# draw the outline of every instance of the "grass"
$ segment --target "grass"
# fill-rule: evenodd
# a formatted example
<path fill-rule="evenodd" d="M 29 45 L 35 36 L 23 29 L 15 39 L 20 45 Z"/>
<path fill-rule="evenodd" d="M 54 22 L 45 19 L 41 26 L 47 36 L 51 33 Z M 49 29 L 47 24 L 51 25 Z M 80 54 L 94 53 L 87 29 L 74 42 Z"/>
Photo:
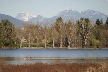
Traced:
<path fill-rule="evenodd" d="M 43 43 L 37 43 L 39 44 L 35 43 L 31 43 L 30 46 L 33 47 L 44 47 L 46 45 Z M 22 47 L 28 47 L 29 44 L 28 43 L 24 43 L 23 42 Z M 52 47 L 52 45 L 47 43 L 47 47 Z"/>

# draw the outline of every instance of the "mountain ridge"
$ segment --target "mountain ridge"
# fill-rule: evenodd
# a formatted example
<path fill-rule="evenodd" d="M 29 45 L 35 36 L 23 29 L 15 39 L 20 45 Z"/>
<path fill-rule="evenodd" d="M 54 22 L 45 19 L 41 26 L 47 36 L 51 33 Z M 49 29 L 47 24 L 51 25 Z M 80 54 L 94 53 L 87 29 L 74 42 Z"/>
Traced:
<path fill-rule="evenodd" d="M 57 18 L 62 17 L 63 21 L 65 22 L 72 19 L 75 23 L 77 19 L 78 20 L 81 18 L 88 18 L 95 23 L 96 19 L 102 19 L 104 23 L 105 23 L 108 16 L 108 15 L 105 15 L 105 14 L 98 11 L 92 10 L 81 11 L 81 12 L 70 9 L 66 9 L 66 10 L 60 12 L 54 16 L 50 18 L 47 18 L 40 15 L 34 15 L 29 13 L 21 12 L 24 14 L 20 15 L 19 16 L 19 17 L 16 16 L 15 18 L 9 15 L 3 14 L 0 13 L 0 20 L 7 19 L 15 25 L 15 27 L 21 27 L 25 24 L 27 23 L 25 22 L 30 22 L 35 23 L 40 22 L 43 26 L 46 22 L 50 24 L 51 24 L 55 22 Z"/>
<path fill-rule="evenodd" d="M 108 17 L 108 15 L 105 15 L 105 14 L 98 11 L 93 10 L 89 10 L 88 8 L 88 10 L 79 12 L 80 11 L 73 10 L 69 8 L 65 10 L 60 12 L 56 15 L 50 18 L 46 18 L 40 15 L 37 15 L 37 17 L 32 17 L 29 19 L 27 20 L 34 23 L 41 22 L 41 23 L 48 22 L 55 22 L 56 19 L 60 17 L 62 17 L 62 19 L 66 22 L 68 20 L 72 19 L 76 21 L 77 20 L 81 18 L 88 18 L 93 21 L 94 21 L 95 23 L 96 19 L 102 19 L 103 21 L 104 22 L 105 22 L 107 17 Z M 17 17 L 17 19 L 18 19 L 18 18 Z"/>
<path fill-rule="evenodd" d="M 14 24 L 15 27 L 20 27 L 24 25 L 25 23 L 25 22 L 17 19 L 11 16 L 3 14 L 0 14 L 0 21 L 6 19 L 7 19 Z"/>

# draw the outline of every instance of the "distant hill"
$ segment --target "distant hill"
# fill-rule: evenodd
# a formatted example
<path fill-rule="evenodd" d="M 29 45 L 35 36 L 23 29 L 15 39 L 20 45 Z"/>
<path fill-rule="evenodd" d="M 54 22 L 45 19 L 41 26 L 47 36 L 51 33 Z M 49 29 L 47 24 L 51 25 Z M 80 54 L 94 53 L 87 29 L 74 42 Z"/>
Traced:
<path fill-rule="evenodd" d="M 25 23 L 25 22 L 17 19 L 11 16 L 3 14 L 0 14 L 0 21 L 6 19 L 7 19 L 15 25 L 15 27 L 20 27 L 24 25 Z"/>

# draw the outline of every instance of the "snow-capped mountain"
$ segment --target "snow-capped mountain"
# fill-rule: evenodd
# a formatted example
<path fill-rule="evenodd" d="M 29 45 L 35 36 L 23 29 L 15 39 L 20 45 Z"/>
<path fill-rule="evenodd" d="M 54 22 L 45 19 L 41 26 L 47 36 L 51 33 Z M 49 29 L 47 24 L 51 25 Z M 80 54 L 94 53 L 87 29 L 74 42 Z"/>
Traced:
<path fill-rule="evenodd" d="M 30 14 L 28 13 L 22 12 L 18 14 L 17 14 L 16 18 L 23 21 L 27 21 L 32 18 L 37 17 L 37 15 Z"/>
<path fill-rule="evenodd" d="M 69 8 L 67 8 L 67 9 L 50 18 L 46 18 L 40 15 L 34 15 L 27 13 L 19 13 L 16 18 L 23 21 L 29 21 L 35 23 L 39 22 L 43 23 L 48 22 L 48 23 L 55 22 L 57 18 L 62 17 L 62 18 L 64 21 L 65 22 L 71 19 L 75 21 L 81 18 L 88 18 L 94 22 L 97 20 L 95 19 L 102 19 L 103 21 L 104 22 L 105 22 L 107 17 L 108 17 L 108 15 L 105 15 L 105 14 L 98 11 L 90 10 L 85 11 L 81 11 L 81 12 L 73 10 Z"/>
<path fill-rule="evenodd" d="M 41 22 L 46 18 L 41 16 L 42 15 L 37 15 L 37 17 L 33 17 L 28 20 L 29 21 L 34 23 Z"/>
<path fill-rule="evenodd" d="M 54 15 L 55 18 L 62 17 L 63 20 L 66 21 L 72 19 L 77 20 L 81 18 L 81 16 L 80 12 L 76 11 L 74 11 L 71 9 L 67 9 L 59 13 L 55 16 Z"/>
<path fill-rule="evenodd" d="M 7 19 L 11 22 L 15 24 L 15 27 L 20 27 L 24 25 L 25 24 L 27 24 L 24 22 L 29 22 L 27 21 L 35 23 L 40 22 L 41 24 L 45 24 L 46 22 L 50 24 L 54 23 L 55 22 L 57 18 L 62 17 L 62 18 L 64 21 L 65 22 L 71 19 L 75 21 L 76 23 L 76 19 L 77 20 L 81 18 L 88 18 L 94 22 L 97 20 L 95 19 L 102 19 L 104 23 L 105 23 L 108 16 L 108 15 L 105 15 L 105 14 L 98 11 L 90 10 L 78 12 L 78 11 L 73 10 L 69 8 L 67 9 L 63 11 L 62 11 L 56 15 L 50 18 L 46 18 L 40 15 L 35 15 L 27 13 L 21 12 L 23 13 L 19 13 L 16 17 L 16 18 L 13 17 L 8 15 L 2 14 L 0 14 L 0 20 Z"/>
<path fill-rule="evenodd" d="M 59 13 L 55 16 L 54 15 L 55 18 L 62 17 L 64 21 L 66 21 L 70 19 L 72 19 L 76 21 L 77 20 L 81 18 L 88 18 L 93 21 L 95 22 L 97 18 L 98 19 L 102 19 L 103 21 L 104 22 L 105 22 L 107 17 L 108 17 L 108 15 L 105 15 L 105 14 L 98 11 L 90 10 L 78 12 L 79 11 L 73 11 L 72 9 L 69 9 L 65 10 Z"/>

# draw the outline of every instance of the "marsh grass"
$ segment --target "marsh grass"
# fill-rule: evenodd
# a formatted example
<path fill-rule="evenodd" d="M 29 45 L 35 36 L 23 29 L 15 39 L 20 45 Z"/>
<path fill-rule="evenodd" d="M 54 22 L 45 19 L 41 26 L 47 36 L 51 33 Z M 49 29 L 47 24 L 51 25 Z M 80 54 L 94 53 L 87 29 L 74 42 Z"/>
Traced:
<path fill-rule="evenodd" d="M 108 59 L 105 63 L 99 64 L 101 65 L 97 68 L 95 67 L 91 67 L 91 66 L 87 68 L 87 71 L 85 72 L 108 72 Z"/>
<path fill-rule="evenodd" d="M 5 57 L 0 57 L 0 64 L 5 63 L 4 60 L 5 62 L 7 58 Z"/>
<path fill-rule="evenodd" d="M 0 72 L 108 72 L 108 61 L 106 61 L 106 62 L 101 64 L 99 63 L 87 63 L 89 62 L 81 63 L 66 63 L 52 64 L 41 63 L 29 64 L 18 65 L 6 64 L 2 62 L 0 65 Z"/>
<path fill-rule="evenodd" d="M 85 72 L 88 70 L 86 69 L 90 67 L 95 68 L 93 67 L 98 68 L 101 66 L 99 64 L 85 63 L 74 63 L 68 64 L 64 63 L 58 64 L 49 64 L 37 63 L 35 64 L 29 64 L 17 65 L 13 65 L 7 64 L 9 65 L 6 64 L 0 67 L 1 71 L 0 69 L 0 72 Z"/>

